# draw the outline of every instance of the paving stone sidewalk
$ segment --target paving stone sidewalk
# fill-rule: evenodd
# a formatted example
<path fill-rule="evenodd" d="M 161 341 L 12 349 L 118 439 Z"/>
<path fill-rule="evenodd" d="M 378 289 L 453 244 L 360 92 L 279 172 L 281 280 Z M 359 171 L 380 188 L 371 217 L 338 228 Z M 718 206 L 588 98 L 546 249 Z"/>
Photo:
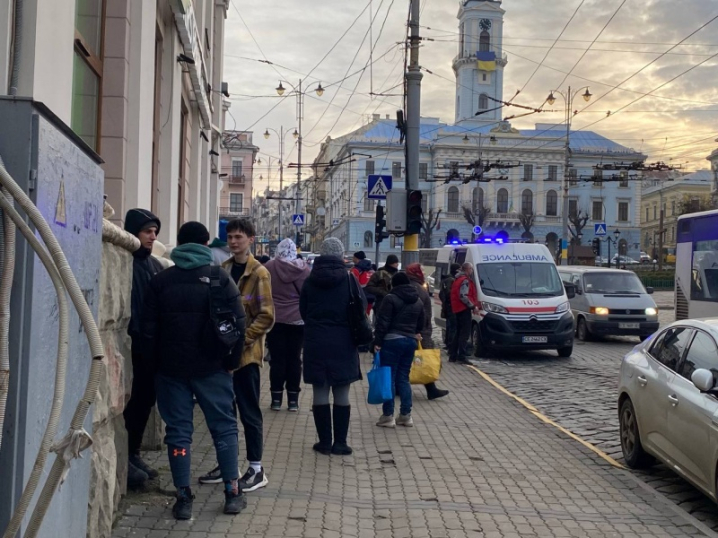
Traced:
<path fill-rule="evenodd" d="M 301 413 L 269 412 L 268 367 L 263 373 L 263 406 L 265 410 L 265 465 L 270 481 L 266 488 L 248 494 L 248 509 L 235 517 L 222 515 L 222 486 L 195 486 L 194 520 L 175 522 L 170 511 L 173 498 L 137 497 L 118 522 L 112 537 L 195 538 L 253 536 L 323 538 L 356 537 L 366 538 L 531 537 L 642 537 L 705 536 L 700 524 L 622 471 L 539 419 L 464 366 L 445 364 L 440 385 L 451 390 L 450 396 L 429 403 L 422 387 L 414 387 L 414 428 L 385 429 L 374 426 L 381 410 L 366 404 L 367 380 L 353 384 L 351 395 L 353 405 L 349 441 L 355 452 L 351 457 L 323 456 L 312 451 L 315 435 L 311 412 L 311 387 L 301 393 Z M 213 447 L 201 414 L 197 413 L 193 458 L 194 477 L 214 466 Z M 147 459 L 161 468 L 161 487 L 172 490 L 166 457 L 163 453 L 149 454 Z M 362 359 L 364 371 L 371 366 L 368 355 Z"/>

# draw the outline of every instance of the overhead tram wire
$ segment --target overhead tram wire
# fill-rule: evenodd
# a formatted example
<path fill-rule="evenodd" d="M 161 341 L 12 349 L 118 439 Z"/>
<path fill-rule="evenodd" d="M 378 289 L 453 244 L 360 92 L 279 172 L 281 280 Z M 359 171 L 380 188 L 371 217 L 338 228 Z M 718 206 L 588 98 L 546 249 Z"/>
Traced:
<path fill-rule="evenodd" d="M 235 3 L 234 0 L 230 0 L 230 1 L 242 23 L 246 29 L 256 46 L 262 56 L 280 77 L 282 78 L 285 76 L 277 69 L 273 63 L 269 61 L 258 42 L 254 36 L 251 30 L 245 21 Z"/>

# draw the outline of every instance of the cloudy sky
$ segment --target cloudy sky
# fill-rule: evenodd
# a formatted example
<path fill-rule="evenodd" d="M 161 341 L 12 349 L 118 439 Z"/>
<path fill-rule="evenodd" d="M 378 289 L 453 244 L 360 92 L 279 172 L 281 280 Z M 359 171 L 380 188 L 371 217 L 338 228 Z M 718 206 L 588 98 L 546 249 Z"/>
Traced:
<path fill-rule="evenodd" d="M 504 50 L 510 60 L 505 70 L 504 99 L 510 98 L 518 88 L 524 88 L 515 103 L 540 107 L 551 88 L 589 85 L 594 97 L 590 106 L 575 117 L 572 128 L 593 130 L 649 155 L 649 159 L 677 163 L 690 170 L 710 167 L 705 158 L 718 144 L 718 8 L 716 0 L 588 0 L 505 0 Z M 263 190 L 269 174 L 276 187 L 277 167 L 267 170 L 267 157 L 277 158 L 280 146 L 274 132 L 268 141 L 262 135 L 267 128 L 292 130 L 297 125 L 296 98 L 292 95 L 278 98 L 274 89 L 282 79 L 296 85 L 301 77 L 305 88 L 314 88 L 319 81 L 327 90 L 320 99 L 310 92 L 306 96 L 303 125 L 304 141 L 303 162 L 311 162 L 326 136 L 341 136 L 367 123 L 373 113 L 394 116 L 401 103 L 402 49 L 409 6 L 409 0 L 232 0 L 226 24 L 225 79 L 229 83 L 232 105 L 225 127 L 254 131 L 254 141 L 261 149 L 262 164 L 255 171 L 255 190 Z M 422 115 L 454 121 L 455 83 L 451 63 L 458 50 L 458 0 L 422 0 L 422 36 L 434 40 L 424 42 L 420 52 L 420 65 L 434 74 L 424 73 L 422 85 Z M 561 122 L 564 108 L 558 100 L 551 111 L 512 121 L 515 127 L 532 128 L 535 122 Z M 296 146 L 291 135 L 286 137 L 285 163 L 296 162 Z"/>

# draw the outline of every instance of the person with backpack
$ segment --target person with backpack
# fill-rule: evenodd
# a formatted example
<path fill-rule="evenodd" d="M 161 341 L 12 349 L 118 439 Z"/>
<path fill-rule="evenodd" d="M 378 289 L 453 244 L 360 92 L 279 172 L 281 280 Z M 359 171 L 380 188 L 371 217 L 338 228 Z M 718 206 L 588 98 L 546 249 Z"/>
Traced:
<path fill-rule="evenodd" d="M 155 275 L 149 283 L 145 299 L 141 332 L 153 369 L 157 372 L 155 381 L 158 408 L 165 425 L 165 442 L 174 485 L 177 489 L 176 500 L 172 510 L 175 519 L 186 520 L 192 517 L 193 496 L 190 488 L 194 397 L 203 413 L 214 443 L 225 495 L 224 513 L 237 514 L 246 507 L 246 498 L 241 489 L 237 457 L 238 431 L 234 410 L 234 395 L 231 373 L 238 368 L 244 343 L 244 313 L 237 288 L 227 273 L 219 267 L 214 269 L 224 304 L 220 306 L 231 312 L 238 338 L 229 350 L 218 338 L 210 311 L 216 307 L 211 290 L 213 281 L 212 254 L 208 246 L 209 232 L 200 222 L 187 222 L 180 228 L 177 238 L 178 246 L 172 250 L 171 258 L 175 265 Z"/>
<path fill-rule="evenodd" d="M 365 288 L 365 293 L 374 296 L 374 312 L 376 317 L 381 307 L 381 303 L 391 290 L 391 277 L 398 271 L 399 259 L 395 254 L 388 255 L 384 266 L 372 275 Z"/>
<path fill-rule="evenodd" d="M 449 274 L 443 275 L 441 281 L 439 295 L 441 302 L 441 317 L 446 320 L 445 338 L 444 341 L 447 351 L 451 349 L 451 343 L 456 336 L 456 318 L 451 307 L 451 289 L 456 277 L 456 275 L 460 268 L 460 264 L 452 263 L 450 266 Z"/>
<path fill-rule="evenodd" d="M 383 413 L 376 425 L 382 427 L 393 428 L 397 425 L 413 428 L 412 409 L 412 392 L 409 376 L 414 357 L 424 326 L 424 307 L 415 288 L 411 284 L 410 280 L 405 272 L 397 272 L 391 279 L 392 290 L 385 298 L 379 311 L 375 328 L 374 349 L 379 352 L 381 366 L 391 366 L 392 382 L 392 394 L 400 396 L 400 415 L 395 420 L 394 413 L 395 406 L 394 397 L 384 403 L 382 409 Z"/>

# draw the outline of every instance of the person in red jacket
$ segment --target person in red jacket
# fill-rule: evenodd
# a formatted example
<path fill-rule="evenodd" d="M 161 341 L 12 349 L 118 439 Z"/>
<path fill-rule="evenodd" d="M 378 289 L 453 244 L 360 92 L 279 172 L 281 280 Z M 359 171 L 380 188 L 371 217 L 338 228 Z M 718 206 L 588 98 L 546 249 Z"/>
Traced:
<path fill-rule="evenodd" d="M 456 318 L 456 334 L 449 351 L 449 362 L 470 363 L 466 358 L 466 350 L 471 330 L 472 313 L 478 314 L 479 304 L 477 290 L 473 278 L 473 265 L 467 262 L 462 265 L 452 286 L 450 296 L 451 308 Z"/>
<path fill-rule="evenodd" d="M 354 266 L 352 267 L 351 272 L 357 279 L 357 280 L 364 291 L 368 304 L 366 314 L 370 315 L 372 307 L 374 303 L 374 297 L 366 292 L 365 288 L 374 272 L 370 261 L 366 259 L 366 254 L 362 251 L 358 251 L 353 254 L 353 260 Z"/>

